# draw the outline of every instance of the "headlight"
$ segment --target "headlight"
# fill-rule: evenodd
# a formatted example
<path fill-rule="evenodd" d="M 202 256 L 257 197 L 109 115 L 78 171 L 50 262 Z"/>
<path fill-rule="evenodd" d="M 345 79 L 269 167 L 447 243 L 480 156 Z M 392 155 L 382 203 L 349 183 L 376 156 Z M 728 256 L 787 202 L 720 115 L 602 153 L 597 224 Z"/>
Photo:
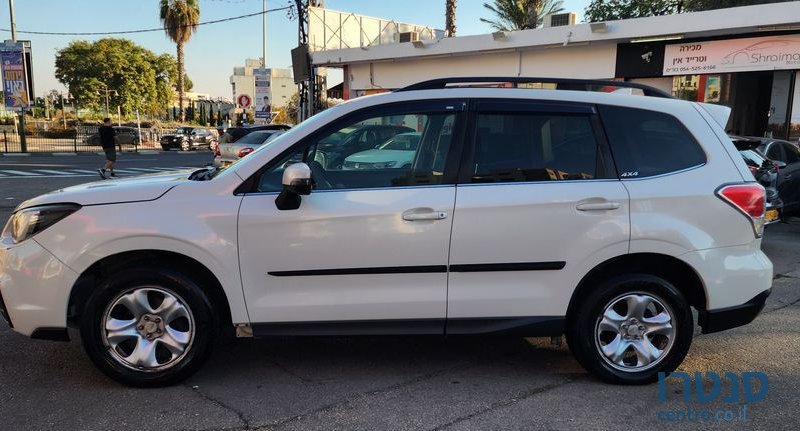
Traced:
<path fill-rule="evenodd" d="M 11 216 L 3 232 L 3 237 L 10 236 L 14 243 L 18 243 L 23 241 L 46 229 L 67 216 L 80 209 L 80 205 L 74 204 L 55 204 L 27 208 L 16 212 Z"/>

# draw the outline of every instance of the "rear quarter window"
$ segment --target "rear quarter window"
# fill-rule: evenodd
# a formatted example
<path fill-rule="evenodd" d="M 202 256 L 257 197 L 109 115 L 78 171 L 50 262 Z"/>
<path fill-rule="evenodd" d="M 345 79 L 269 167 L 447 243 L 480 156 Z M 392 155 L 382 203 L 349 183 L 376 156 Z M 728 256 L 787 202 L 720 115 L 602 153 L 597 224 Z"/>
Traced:
<path fill-rule="evenodd" d="M 696 140 L 681 122 L 673 116 L 659 112 L 626 107 L 598 106 L 620 178 L 639 178 L 669 173 L 701 165 L 706 162 L 706 155 Z"/>

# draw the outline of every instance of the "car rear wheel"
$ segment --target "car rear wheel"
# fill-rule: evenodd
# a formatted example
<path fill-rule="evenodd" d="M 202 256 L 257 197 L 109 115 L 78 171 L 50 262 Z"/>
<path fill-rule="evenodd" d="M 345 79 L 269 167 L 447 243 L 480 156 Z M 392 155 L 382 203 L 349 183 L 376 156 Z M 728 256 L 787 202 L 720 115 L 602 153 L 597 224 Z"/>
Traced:
<path fill-rule="evenodd" d="M 211 304 L 202 289 L 191 278 L 169 269 L 143 269 L 129 269 L 107 277 L 89 299 L 81 319 L 81 336 L 84 349 L 98 368 L 113 379 L 125 384 L 142 387 L 153 387 L 173 384 L 188 377 L 198 369 L 210 354 L 216 330 L 216 318 Z"/>
<path fill-rule="evenodd" d="M 589 371 L 602 380 L 618 384 L 647 384 L 656 380 L 659 372 L 672 372 L 681 364 L 691 344 L 694 323 L 689 304 L 679 290 L 664 279 L 646 274 L 631 274 L 612 278 L 598 286 L 584 298 L 568 318 L 567 340 L 570 348 L 578 361 Z"/>

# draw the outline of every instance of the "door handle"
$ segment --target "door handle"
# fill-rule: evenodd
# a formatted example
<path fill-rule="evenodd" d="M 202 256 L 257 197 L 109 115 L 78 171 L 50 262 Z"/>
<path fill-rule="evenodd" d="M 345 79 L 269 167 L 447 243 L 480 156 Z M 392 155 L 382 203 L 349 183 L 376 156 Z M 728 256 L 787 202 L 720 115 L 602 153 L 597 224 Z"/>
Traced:
<path fill-rule="evenodd" d="M 593 211 L 614 210 L 618 209 L 622 206 L 619 202 L 609 201 L 610 202 L 590 203 L 584 203 L 576 205 L 576 209 L 580 211 Z"/>
<path fill-rule="evenodd" d="M 435 211 L 428 209 L 412 209 L 402 213 L 402 219 L 405 221 L 417 221 L 440 220 L 447 218 L 447 213 L 443 211 Z"/>

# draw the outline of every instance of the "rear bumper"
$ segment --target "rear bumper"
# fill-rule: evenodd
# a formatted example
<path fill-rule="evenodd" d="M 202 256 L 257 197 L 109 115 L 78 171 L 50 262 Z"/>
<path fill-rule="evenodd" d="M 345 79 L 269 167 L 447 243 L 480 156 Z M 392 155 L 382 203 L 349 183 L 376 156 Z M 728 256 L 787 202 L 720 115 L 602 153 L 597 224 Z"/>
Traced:
<path fill-rule="evenodd" d="M 760 293 L 744 304 L 717 310 L 703 311 L 699 311 L 698 322 L 702 329 L 702 333 L 713 333 L 745 325 L 753 321 L 763 308 L 767 298 L 771 292 L 771 288 Z"/>

